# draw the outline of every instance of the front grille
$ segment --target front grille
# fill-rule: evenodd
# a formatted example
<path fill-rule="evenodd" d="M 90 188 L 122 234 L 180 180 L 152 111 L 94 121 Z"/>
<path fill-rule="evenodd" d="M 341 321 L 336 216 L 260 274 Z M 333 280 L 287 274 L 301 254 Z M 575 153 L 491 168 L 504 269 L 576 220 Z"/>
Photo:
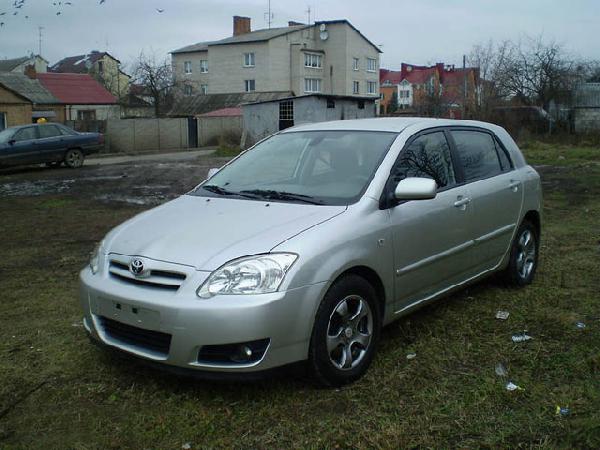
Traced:
<path fill-rule="evenodd" d="M 112 258 L 109 264 L 109 274 L 114 278 L 127 283 L 142 286 L 166 290 L 177 291 L 186 279 L 186 274 L 181 272 L 159 269 L 152 269 L 148 271 L 147 276 L 143 277 L 137 277 L 131 273 L 127 264 Z"/>
<path fill-rule="evenodd" d="M 171 335 L 166 333 L 138 328 L 133 326 L 118 322 L 108 318 L 100 316 L 99 319 L 104 332 L 108 337 L 122 344 L 135 346 L 155 353 L 159 353 L 165 356 L 168 356 L 171 340 Z"/>

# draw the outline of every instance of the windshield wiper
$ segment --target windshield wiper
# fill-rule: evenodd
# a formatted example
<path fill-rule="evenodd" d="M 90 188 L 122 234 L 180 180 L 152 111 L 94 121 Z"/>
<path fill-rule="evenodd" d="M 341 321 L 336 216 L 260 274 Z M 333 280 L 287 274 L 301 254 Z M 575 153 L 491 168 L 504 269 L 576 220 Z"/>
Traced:
<path fill-rule="evenodd" d="M 260 189 L 255 189 L 253 190 L 244 190 L 240 191 L 240 193 L 253 195 L 262 197 L 268 199 L 283 200 L 298 201 L 311 204 L 320 205 L 324 203 L 318 200 L 311 196 L 307 195 L 288 192 L 283 191 Z"/>
<path fill-rule="evenodd" d="M 246 193 L 240 192 L 230 191 L 217 185 L 203 185 L 202 188 L 210 192 L 217 193 L 215 194 L 226 196 L 237 196 L 255 199 L 259 197 L 255 195 L 251 195 L 251 193 Z"/>

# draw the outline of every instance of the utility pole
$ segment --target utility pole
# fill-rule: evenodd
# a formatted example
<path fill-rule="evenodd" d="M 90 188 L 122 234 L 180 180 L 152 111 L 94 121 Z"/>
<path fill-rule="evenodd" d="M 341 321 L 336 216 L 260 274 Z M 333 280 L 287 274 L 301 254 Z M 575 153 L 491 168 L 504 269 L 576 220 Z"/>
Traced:
<path fill-rule="evenodd" d="M 42 30 L 45 28 L 41 26 L 38 26 L 38 38 L 39 36 L 38 43 L 38 53 L 41 57 L 42 51 Z"/>
<path fill-rule="evenodd" d="M 467 86 L 466 65 L 466 55 L 463 55 L 463 100 L 462 115 L 461 119 L 465 119 L 466 108 L 467 92 Z"/>

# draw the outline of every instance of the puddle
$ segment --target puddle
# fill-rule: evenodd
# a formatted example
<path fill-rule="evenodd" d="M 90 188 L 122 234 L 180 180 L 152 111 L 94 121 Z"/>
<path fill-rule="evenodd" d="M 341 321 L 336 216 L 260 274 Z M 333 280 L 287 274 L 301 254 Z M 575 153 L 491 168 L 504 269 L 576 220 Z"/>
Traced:
<path fill-rule="evenodd" d="M 74 179 L 69 179 L 67 180 L 42 180 L 33 182 L 29 181 L 6 183 L 0 185 L 0 196 L 37 196 L 49 193 L 59 193 L 68 191 L 76 180 Z"/>
<path fill-rule="evenodd" d="M 141 206 L 148 205 L 157 205 L 162 203 L 168 199 L 164 196 L 140 197 L 117 195 L 112 195 L 106 194 L 104 195 L 95 196 L 93 199 L 105 202 L 115 202 L 124 203 Z"/>

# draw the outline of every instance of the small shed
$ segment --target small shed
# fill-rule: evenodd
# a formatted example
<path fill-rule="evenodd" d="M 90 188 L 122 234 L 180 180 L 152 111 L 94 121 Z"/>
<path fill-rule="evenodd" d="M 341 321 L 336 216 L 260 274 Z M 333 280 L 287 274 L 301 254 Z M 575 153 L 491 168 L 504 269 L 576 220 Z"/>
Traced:
<path fill-rule="evenodd" d="M 311 94 L 303 96 L 290 97 L 246 104 L 242 105 L 244 129 L 242 141 L 242 147 L 247 148 L 263 138 L 276 132 L 295 125 L 336 120 L 343 120 L 375 117 L 376 113 L 375 97 L 344 96 L 321 94 Z"/>
<path fill-rule="evenodd" d="M 575 90 L 574 95 L 574 99 L 573 116 L 575 133 L 590 133 L 600 131 L 600 83 L 594 83 L 590 82 L 579 85 Z"/>

